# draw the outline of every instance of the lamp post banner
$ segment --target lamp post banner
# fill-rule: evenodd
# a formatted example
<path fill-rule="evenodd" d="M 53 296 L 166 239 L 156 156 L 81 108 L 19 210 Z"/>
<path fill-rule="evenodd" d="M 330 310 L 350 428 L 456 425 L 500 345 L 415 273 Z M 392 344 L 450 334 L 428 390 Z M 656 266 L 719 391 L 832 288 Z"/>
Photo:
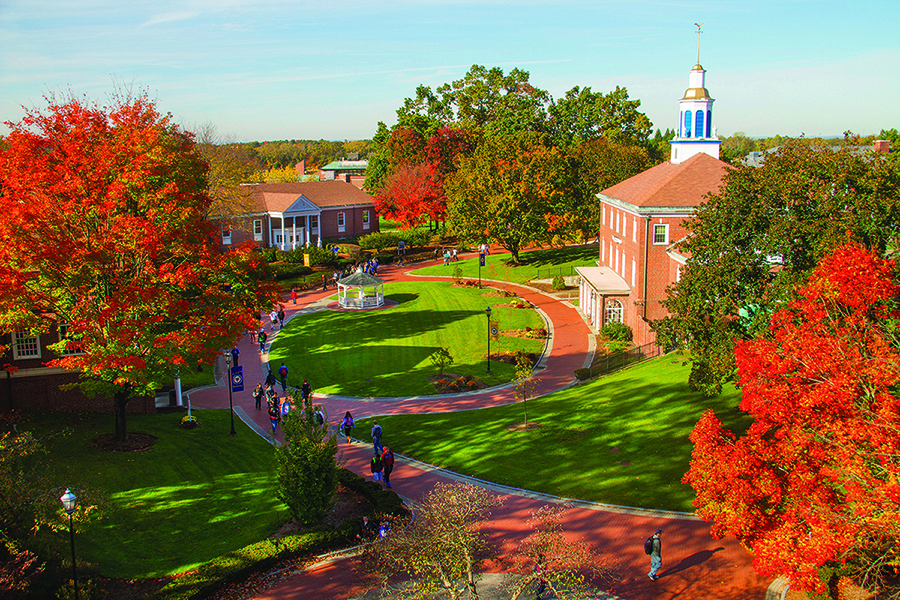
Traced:
<path fill-rule="evenodd" d="M 243 377 L 242 366 L 235 366 L 231 368 L 231 380 L 232 392 L 242 392 L 244 389 L 243 383 L 244 381 Z"/>
<path fill-rule="evenodd" d="M 485 265 L 485 254 L 482 253 L 478 256 L 480 256 L 479 266 L 482 267 L 486 266 Z"/>
<path fill-rule="evenodd" d="M 496 341 L 499 337 L 499 322 L 491 320 L 490 323 L 490 336 L 492 340 Z"/>

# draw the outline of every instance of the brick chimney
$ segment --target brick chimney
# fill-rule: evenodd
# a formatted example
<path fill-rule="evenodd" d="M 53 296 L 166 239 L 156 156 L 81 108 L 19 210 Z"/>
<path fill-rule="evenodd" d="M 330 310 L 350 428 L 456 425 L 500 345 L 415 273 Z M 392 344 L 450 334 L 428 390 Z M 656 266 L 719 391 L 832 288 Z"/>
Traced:
<path fill-rule="evenodd" d="M 305 158 L 298 162 L 295 167 L 295 170 L 298 175 L 305 175 L 306 165 L 306 163 Z"/>
<path fill-rule="evenodd" d="M 875 153 L 890 153 L 890 140 L 876 140 L 873 144 L 873 149 Z"/>

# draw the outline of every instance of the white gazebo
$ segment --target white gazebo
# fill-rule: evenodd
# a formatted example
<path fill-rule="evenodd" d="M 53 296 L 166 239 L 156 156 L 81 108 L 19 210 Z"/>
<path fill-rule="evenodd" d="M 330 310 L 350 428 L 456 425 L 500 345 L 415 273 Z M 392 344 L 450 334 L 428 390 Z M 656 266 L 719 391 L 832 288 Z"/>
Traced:
<path fill-rule="evenodd" d="M 359 309 L 380 307 L 384 305 L 384 295 L 383 290 L 384 280 L 370 274 L 358 272 L 338 280 L 339 305 L 344 308 Z"/>

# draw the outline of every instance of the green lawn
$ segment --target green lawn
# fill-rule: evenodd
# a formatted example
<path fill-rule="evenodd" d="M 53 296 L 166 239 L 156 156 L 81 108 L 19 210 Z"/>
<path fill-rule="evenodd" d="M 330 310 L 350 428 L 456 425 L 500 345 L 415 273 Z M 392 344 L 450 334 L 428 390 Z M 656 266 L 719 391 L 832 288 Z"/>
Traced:
<path fill-rule="evenodd" d="M 544 271 L 540 275 L 544 277 L 548 267 L 594 266 L 598 258 L 598 248 L 594 245 L 525 251 L 520 253 L 521 265 L 513 266 L 505 264 L 510 255 L 506 253 L 486 255 L 486 265 L 480 269 L 482 279 L 502 280 L 517 283 L 526 283 L 536 278 L 540 270 Z M 417 275 L 452 276 L 456 266 L 461 267 L 463 278 L 477 279 L 479 275 L 479 259 L 476 257 L 454 262 L 447 266 L 441 264 L 418 269 L 412 272 Z"/>
<path fill-rule="evenodd" d="M 503 407 L 453 413 L 377 417 L 384 430 L 384 442 L 397 452 L 468 475 L 499 483 L 556 495 L 620 505 L 683 511 L 692 511 L 693 490 L 679 482 L 689 466 L 692 445 L 687 437 L 705 409 L 713 408 L 728 428 L 741 432 L 750 422 L 735 408 L 740 394 L 733 386 L 716 398 L 705 398 L 687 389 L 688 368 L 679 355 L 668 355 L 600 379 L 528 402 L 528 421 L 541 424 L 539 429 L 526 432 L 508 430 L 508 426 L 523 421 L 523 403 Z M 356 431 L 364 437 L 372 427 L 369 419 L 358 421 Z"/>
<path fill-rule="evenodd" d="M 114 430 L 113 415 L 90 414 L 32 413 L 18 428 L 44 438 L 49 451 L 51 480 L 80 494 L 84 488 L 101 492 L 112 504 L 106 518 L 76 529 L 78 560 L 98 565 L 102 575 L 127 578 L 158 577 L 189 570 L 200 564 L 268 536 L 290 516 L 275 495 L 274 448 L 237 421 L 238 437 L 229 437 L 229 412 L 220 410 L 194 411 L 202 426 L 195 430 L 182 430 L 178 425 L 183 414 L 128 415 L 129 431 L 155 435 L 159 441 L 145 452 L 102 452 L 91 444 L 98 435 Z M 49 436 L 67 427 L 73 431 L 67 437 Z M 57 544 L 66 549 L 68 536 L 61 533 Z"/>
<path fill-rule="evenodd" d="M 450 282 L 426 283 L 388 283 L 385 288 L 386 298 L 399 304 L 382 310 L 358 312 L 323 311 L 292 319 L 272 344 L 268 360 L 274 372 L 284 361 L 291 373 L 289 383 L 297 384 L 307 377 L 315 391 L 325 393 L 359 396 L 402 396 L 437 393 L 427 377 L 438 372 L 428 357 L 438 348 L 447 347 L 455 360 L 448 372 L 473 375 L 491 385 L 510 381 L 514 375 L 513 365 L 492 363 L 492 375 L 486 378 L 487 329 L 486 306 L 492 306 L 492 319 L 497 320 L 503 330 L 545 327 L 543 321 L 535 310 L 504 307 L 511 299 L 484 295 L 495 291 L 452 287 Z M 540 353 L 545 341 L 508 337 L 491 342 L 491 353 L 519 350 Z"/>

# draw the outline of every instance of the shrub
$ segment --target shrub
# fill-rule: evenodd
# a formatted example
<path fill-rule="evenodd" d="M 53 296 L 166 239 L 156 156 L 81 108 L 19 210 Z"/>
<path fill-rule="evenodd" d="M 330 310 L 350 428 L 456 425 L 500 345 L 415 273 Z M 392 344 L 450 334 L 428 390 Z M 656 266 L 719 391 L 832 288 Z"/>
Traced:
<path fill-rule="evenodd" d="M 471 380 L 466 383 L 466 385 L 471 389 L 475 389 L 479 386 L 478 385 L 477 381 Z"/>
<path fill-rule="evenodd" d="M 181 419 L 180 423 L 180 427 L 186 429 L 195 429 L 199 427 L 199 423 L 196 417 L 186 415 Z"/>
<path fill-rule="evenodd" d="M 447 385 L 449 389 L 457 391 L 459 390 L 459 386 L 456 381 L 454 381 Z"/>
<path fill-rule="evenodd" d="M 286 442 L 276 449 L 276 464 L 278 485 L 275 493 L 287 506 L 292 517 L 300 523 L 308 525 L 319 521 L 327 510 L 333 506 L 337 467 L 335 456 L 337 452 L 337 437 L 329 435 L 328 428 L 316 423 L 313 406 L 307 405 L 302 408 L 296 408 L 281 420 Z M 317 406 L 316 410 L 326 410 Z"/>
<path fill-rule="evenodd" d="M 455 283 L 458 284 L 461 282 L 462 274 L 463 274 L 462 270 L 460 266 L 456 265 L 452 272 L 452 276 Z"/>
<path fill-rule="evenodd" d="M 628 342 L 632 340 L 633 336 L 631 328 L 623 323 L 609 323 L 600 329 L 600 333 L 606 340 L 613 341 L 619 341 Z"/>
<path fill-rule="evenodd" d="M 591 378 L 591 370 L 588 368 L 579 368 L 574 371 L 575 377 L 580 381 L 585 381 Z"/>
<path fill-rule="evenodd" d="M 525 305 L 522 303 L 520 303 L 522 302 L 516 303 L 515 307 L 519 309 L 524 308 Z"/>
<path fill-rule="evenodd" d="M 558 275 L 553 278 L 552 283 L 552 290 L 562 290 L 566 289 L 565 281 L 563 277 Z"/>
<path fill-rule="evenodd" d="M 396 232 L 376 232 L 360 237 L 358 243 L 360 249 L 367 250 L 374 250 L 379 253 L 384 249 L 397 246 L 400 240 L 400 235 Z"/>
<path fill-rule="evenodd" d="M 301 264 L 287 263 L 276 263 L 272 265 L 274 269 L 274 278 L 278 281 L 303 277 L 312 273 L 312 269 Z"/>
<path fill-rule="evenodd" d="M 531 330 L 533 329 L 529 326 L 526 326 L 525 329 L 526 333 L 533 331 Z"/>
<path fill-rule="evenodd" d="M 616 340 L 606 342 L 606 346 L 609 354 L 616 354 L 624 351 L 628 347 L 628 342 Z"/>

